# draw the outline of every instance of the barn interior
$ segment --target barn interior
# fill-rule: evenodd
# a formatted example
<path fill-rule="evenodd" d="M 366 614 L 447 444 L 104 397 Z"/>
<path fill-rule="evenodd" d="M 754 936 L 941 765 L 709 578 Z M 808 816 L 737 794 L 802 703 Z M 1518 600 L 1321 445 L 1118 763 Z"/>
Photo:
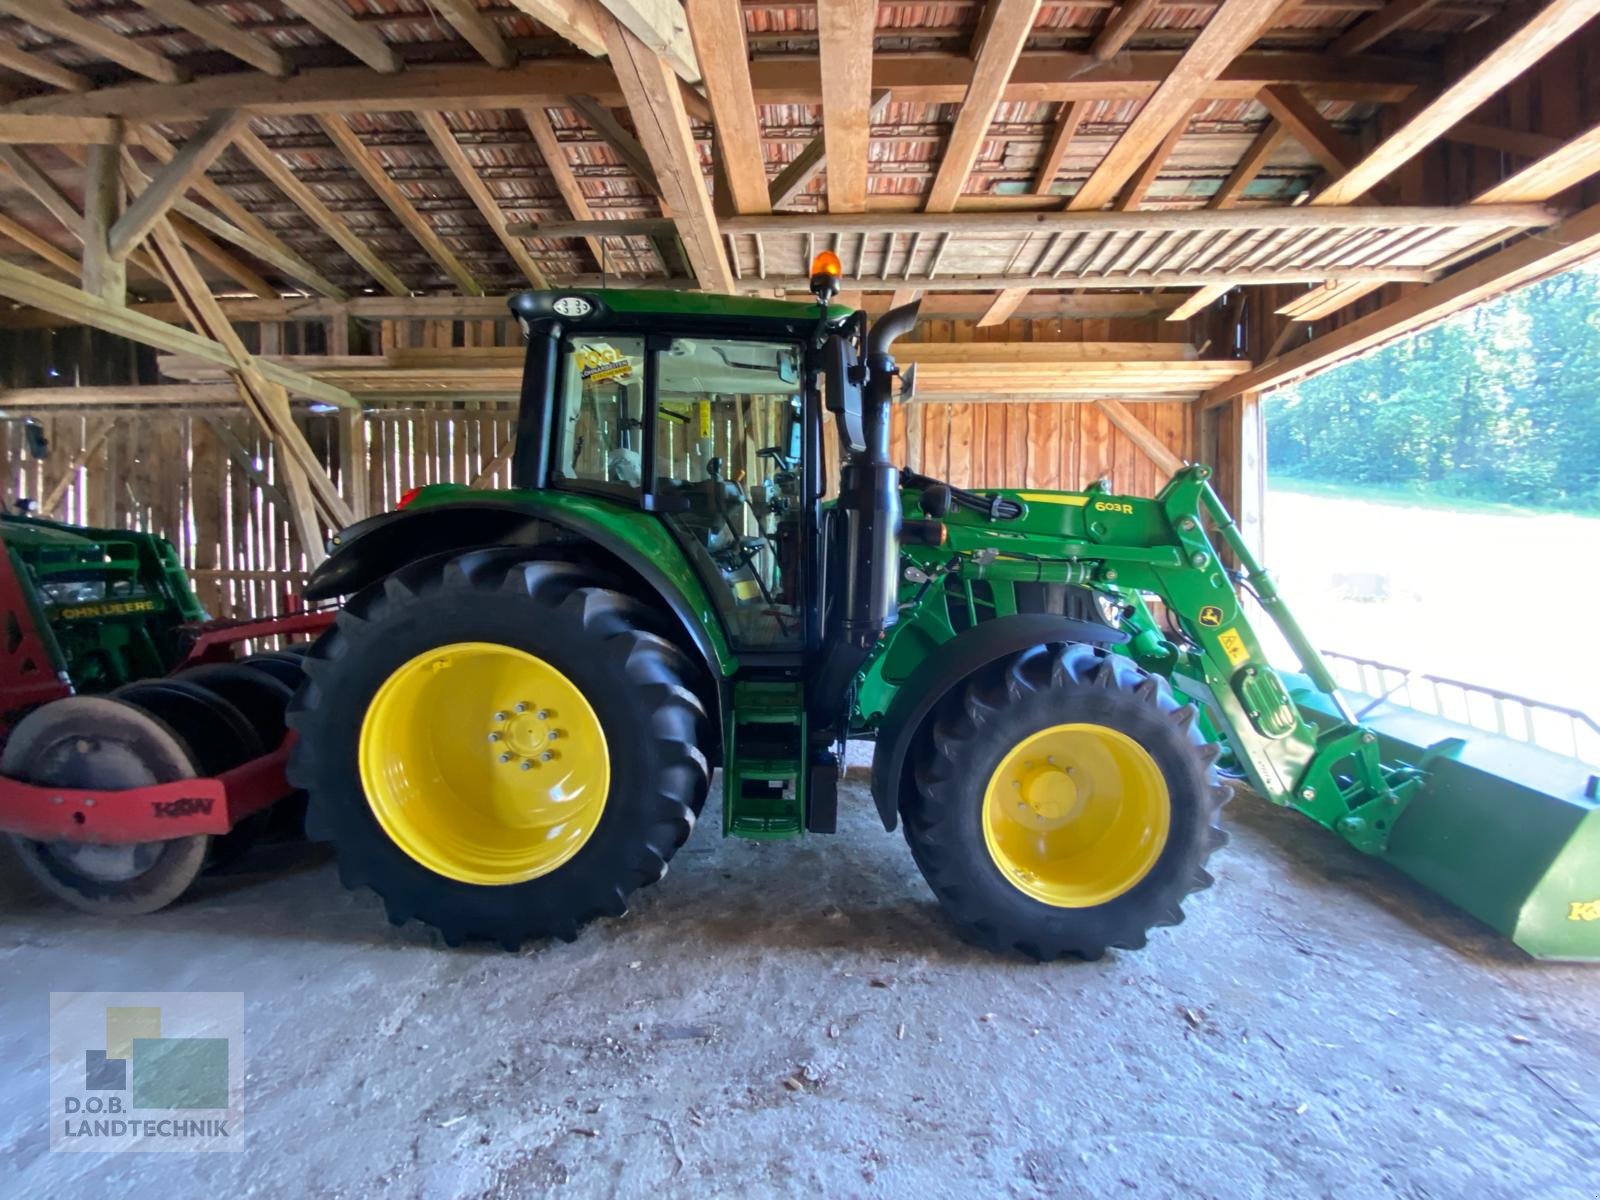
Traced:
<path fill-rule="evenodd" d="M 510 488 L 526 349 L 511 294 L 652 289 L 810 302 L 815 256 L 838 256 L 838 302 L 875 318 L 916 299 L 921 311 L 896 353 L 917 366 L 915 394 L 891 410 L 891 460 L 957 487 L 1154 495 L 1186 464 L 1203 463 L 1247 545 L 1259 550 L 1267 512 L 1262 396 L 1597 255 L 1600 224 L 1600 0 L 816 0 L 0 0 L 0 503 L 72 524 L 165 537 L 208 617 L 252 621 L 304 610 L 301 592 L 339 532 L 436 484 Z M 576 944 L 445 953 L 425 930 L 388 931 L 371 896 L 342 894 L 325 856 L 279 847 L 267 868 L 219 877 L 154 924 L 62 912 L 8 872 L 0 949 L 19 973 L 0 1001 L 10 1078 L 0 1086 L 0 1144 L 19 1195 L 124 1184 L 133 1195 L 242 1185 L 257 1154 L 283 1190 L 519 1195 L 553 1190 L 938 1195 L 961 1191 L 1591 1196 L 1599 1028 L 1580 967 L 1534 963 L 1425 890 L 1289 815 L 1241 798 L 1215 894 L 1141 954 L 1046 968 L 993 960 L 950 933 L 899 845 L 880 838 L 857 751 L 840 789 L 841 837 L 775 845 L 722 842 L 704 821 L 671 879 Z M 171 1163 L 55 1154 L 42 1129 L 48 1010 L 40 991 L 243 991 L 254 1082 L 246 1152 Z M 760 432 L 724 424 L 712 434 L 723 457 Z"/>

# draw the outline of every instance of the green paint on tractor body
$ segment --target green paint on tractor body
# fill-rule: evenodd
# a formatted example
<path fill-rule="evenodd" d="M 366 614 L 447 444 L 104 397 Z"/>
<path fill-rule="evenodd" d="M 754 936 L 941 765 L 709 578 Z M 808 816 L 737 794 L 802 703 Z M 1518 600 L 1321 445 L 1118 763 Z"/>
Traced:
<path fill-rule="evenodd" d="M 181 656 L 177 627 L 205 618 L 173 546 L 160 536 L 126 530 L 82 527 L 28 516 L 0 514 L 0 534 L 13 571 L 58 670 L 66 671 L 77 692 L 103 692 L 130 681 L 165 674 Z"/>
<path fill-rule="evenodd" d="M 536 441 L 518 467 L 529 486 L 490 494 L 447 485 L 422 489 L 407 512 L 485 502 L 515 508 L 652 566 L 652 584 L 701 643 L 720 693 L 725 832 L 766 840 L 832 828 L 832 812 L 821 808 L 840 767 L 828 748 L 847 738 L 879 739 L 876 774 L 884 773 L 885 737 L 919 699 L 930 661 L 954 660 L 958 648 L 1047 617 L 1126 656 L 1202 707 L 1201 723 L 1253 789 L 1271 803 L 1295 808 L 1363 852 L 1384 858 L 1541 956 L 1600 960 L 1600 821 L 1592 783 L 1552 782 L 1536 763 L 1515 778 L 1486 748 L 1452 755 L 1429 749 L 1436 739 L 1355 720 L 1323 662 L 1213 490 L 1208 467 L 1185 466 L 1153 498 L 1119 495 L 1100 485 L 1081 492 L 957 489 L 897 471 L 886 459 L 888 378 L 895 370 L 846 310 L 754 299 L 627 291 L 534 294 L 512 304 L 531 333 L 522 426 Z M 743 465 L 736 479 L 727 462 L 741 434 L 793 467 L 756 500 Z M 1250 593 L 1296 654 L 1304 676 L 1284 677 L 1270 663 L 1240 601 Z M 577 381 L 568 360 L 580 343 L 598 375 L 632 380 L 637 400 L 624 403 Z M 820 448 L 835 417 L 844 449 L 844 475 L 824 500 Z M 706 414 L 758 366 L 768 371 L 755 394 Z M 706 344 L 731 330 L 762 343 L 706 355 Z M 779 546 L 782 522 L 792 522 L 813 560 Z M 791 564 L 761 580 L 752 565 L 769 552 Z M 888 778 L 879 808 L 890 826 L 900 779 Z M 752 641 L 751 622 L 787 607 L 763 640 Z M 583 457 L 598 463 L 595 479 L 565 480 Z M 707 494 L 732 543 L 716 520 L 694 516 Z"/>

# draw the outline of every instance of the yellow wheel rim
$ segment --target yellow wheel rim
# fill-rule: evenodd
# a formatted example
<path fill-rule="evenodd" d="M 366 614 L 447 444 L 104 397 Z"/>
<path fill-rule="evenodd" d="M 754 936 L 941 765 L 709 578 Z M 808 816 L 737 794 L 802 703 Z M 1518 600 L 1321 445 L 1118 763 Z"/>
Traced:
<path fill-rule="evenodd" d="M 1150 754 L 1129 736 L 1103 725 L 1081 723 L 1050 726 L 1020 741 L 1000 762 L 986 786 L 982 816 L 986 846 L 991 858 L 1008 881 L 1035 900 L 1060 908 L 1084 908 L 1104 904 L 1130 890 L 1151 871 L 1167 842 L 1172 806 L 1166 780 Z"/>
<path fill-rule="evenodd" d="M 513 647 L 481 641 L 439 646 L 404 663 L 380 686 L 363 719 L 359 747 L 360 775 L 370 809 L 389 838 L 411 858 L 437 874 L 468 884 L 513 885 L 546 875 L 571 859 L 591 837 L 603 816 L 609 789 L 609 758 L 605 733 L 592 707 L 573 681 L 545 660 Z"/>

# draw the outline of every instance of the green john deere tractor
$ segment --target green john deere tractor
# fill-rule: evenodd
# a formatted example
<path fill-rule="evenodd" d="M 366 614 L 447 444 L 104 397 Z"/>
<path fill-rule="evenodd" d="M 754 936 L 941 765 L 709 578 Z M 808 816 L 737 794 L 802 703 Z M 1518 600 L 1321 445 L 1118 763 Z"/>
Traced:
<path fill-rule="evenodd" d="M 591 917 L 623 914 L 632 891 L 661 877 L 700 813 L 714 766 L 723 770 L 723 832 L 763 840 L 834 831 L 844 742 L 873 740 L 872 797 L 886 830 L 900 824 L 927 882 L 968 937 L 1040 959 L 1143 946 L 1151 928 L 1181 922 L 1185 897 L 1211 883 L 1205 860 L 1226 840 L 1216 821 L 1228 791 L 1218 757 L 1273 802 L 1293 805 L 1376 853 L 1425 792 L 1427 771 L 1382 757 L 1379 735 L 1357 724 L 1212 490 L 1205 466 L 1186 467 L 1152 499 L 1088 492 L 966 491 L 899 469 L 890 461 L 889 416 L 896 376 L 908 393 L 914 372 L 897 370 L 890 345 L 915 324 L 915 305 L 892 310 L 869 329 L 863 314 L 829 306 L 834 280 L 814 278 L 820 304 L 629 290 L 521 293 L 511 302 L 528 338 L 512 490 L 487 492 L 439 484 L 340 534 L 307 591 L 309 599 L 348 598 L 336 624 L 315 646 L 289 720 L 299 734 L 289 778 L 310 793 L 309 832 L 336 845 L 344 883 L 376 890 L 396 924 L 415 917 L 450 941 L 572 938 Z M 1539 835 L 1553 849 L 1523 899 L 1557 912 L 1598 854 L 1592 804 Z M 1328 713 L 1302 707 L 1267 661 L 1239 603 L 1236 583 L 1252 589 L 1292 643 Z M 838 480 L 825 478 L 824 438 L 839 444 Z M 1567 957 L 1596 953 L 1573 926 Z M 1242 564 L 1230 574 L 1217 540 Z"/>

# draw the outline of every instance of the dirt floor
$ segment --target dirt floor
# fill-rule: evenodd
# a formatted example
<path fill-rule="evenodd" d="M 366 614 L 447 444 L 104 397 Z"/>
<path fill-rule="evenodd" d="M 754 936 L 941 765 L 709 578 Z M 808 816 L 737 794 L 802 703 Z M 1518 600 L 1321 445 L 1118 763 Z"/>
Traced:
<path fill-rule="evenodd" d="M 75 915 L 25 889 L 7 862 L 0 884 L 0 1197 L 504 1197 L 529 1195 L 1072 1196 L 1600 1198 L 1600 969 L 1533 964 L 1477 926 L 1293 816 L 1240 800 L 1228 809 L 1235 841 L 1214 860 L 1219 882 L 1143 952 L 1044 967 L 987 956 L 955 939 L 897 836 L 884 835 L 858 782 L 847 789 L 840 836 L 765 846 L 719 839 L 716 797 L 664 883 L 640 895 L 628 919 L 593 926 L 573 945 L 447 951 L 422 928 L 391 929 L 372 896 L 344 893 L 325 857 L 269 855 L 261 870 L 212 880 L 191 899 L 159 915 L 114 925 Z M 133 989 L 243 991 L 247 1009 L 245 1150 L 239 1154 L 98 1156 L 49 1152 L 46 1125 L 48 992 Z"/>

